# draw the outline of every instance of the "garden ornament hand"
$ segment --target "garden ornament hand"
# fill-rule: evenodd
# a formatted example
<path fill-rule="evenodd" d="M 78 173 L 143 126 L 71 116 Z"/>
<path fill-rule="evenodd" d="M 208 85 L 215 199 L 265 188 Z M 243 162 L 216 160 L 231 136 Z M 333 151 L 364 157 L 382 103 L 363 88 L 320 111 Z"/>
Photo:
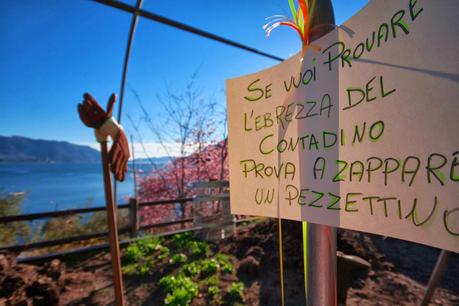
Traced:
<path fill-rule="evenodd" d="M 109 153 L 110 166 L 112 173 L 114 173 L 117 180 L 122 182 L 125 178 L 125 174 L 128 169 L 128 161 L 130 156 L 129 151 L 129 146 L 128 141 L 123 129 L 120 129 L 117 139 L 113 143 Z"/>
<path fill-rule="evenodd" d="M 80 116 L 81 121 L 87 126 L 92 128 L 99 129 L 106 120 L 112 117 L 113 108 L 116 100 L 116 94 L 111 95 L 107 104 L 107 111 L 105 112 L 103 108 L 99 104 L 89 93 L 85 93 L 83 96 L 84 99 L 82 103 L 78 104 L 78 112 Z"/>
<path fill-rule="evenodd" d="M 112 116 L 114 104 L 116 100 L 116 94 L 111 95 L 107 104 L 107 110 L 106 112 L 90 94 L 86 93 L 83 96 L 84 99 L 82 103 L 78 104 L 78 111 L 81 121 L 87 126 L 95 129 L 96 138 L 98 142 L 106 142 L 109 136 L 112 138 L 113 142 L 109 152 L 110 169 L 115 176 L 116 180 L 123 181 L 125 177 L 125 173 L 128 168 L 127 164 L 130 156 L 129 151 L 129 147 L 127 139 L 123 129 Z"/>

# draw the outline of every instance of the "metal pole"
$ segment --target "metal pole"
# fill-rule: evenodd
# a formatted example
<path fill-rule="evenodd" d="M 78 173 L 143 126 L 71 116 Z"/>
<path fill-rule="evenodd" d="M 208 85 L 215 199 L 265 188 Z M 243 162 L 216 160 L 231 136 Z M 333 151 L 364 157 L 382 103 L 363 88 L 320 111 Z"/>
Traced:
<path fill-rule="evenodd" d="M 133 16 L 131 21 L 130 30 L 125 53 L 123 69 L 121 85 L 120 92 L 120 98 L 119 103 L 117 120 L 121 125 L 122 109 L 124 99 L 125 85 L 127 77 L 128 68 L 131 51 L 134 37 L 138 21 L 138 16 L 137 11 L 141 9 L 142 3 L 143 0 L 137 0 L 136 10 L 133 12 Z M 117 202 L 117 182 L 113 175 L 114 185 L 114 201 Z"/>
<path fill-rule="evenodd" d="M 129 209 L 130 217 L 130 237 L 135 239 L 138 235 L 139 228 L 138 209 L 138 201 L 134 198 L 130 198 L 129 201 L 130 211 Z"/>
<path fill-rule="evenodd" d="M 228 39 L 203 30 L 193 27 L 171 19 L 162 16 L 145 10 L 137 9 L 133 6 L 114 0 L 92 0 L 98 3 L 132 13 L 136 13 L 141 16 L 148 19 L 197 35 L 216 41 L 253 53 L 275 60 L 279 61 L 283 61 L 284 59 L 277 56 L 272 55 L 254 48 Z"/>
<path fill-rule="evenodd" d="M 423 299 L 421 303 L 421 306 L 427 306 L 429 303 L 442 276 L 447 265 L 448 257 L 449 259 L 450 252 L 445 250 L 442 250 L 438 258 L 435 266 L 427 286 L 426 292 Z"/>
<path fill-rule="evenodd" d="M 122 80 L 120 91 L 120 95 L 117 122 L 121 123 L 122 108 L 123 104 L 124 96 L 125 86 L 127 75 L 129 62 L 133 41 L 136 28 L 138 21 L 138 16 L 137 12 L 141 9 L 142 4 L 142 0 L 137 0 L 136 10 L 133 12 L 133 16 L 131 22 L 130 30 L 126 50 L 123 69 Z"/>
<path fill-rule="evenodd" d="M 131 138 L 131 142 L 132 164 L 133 173 L 134 193 L 134 197 L 129 200 L 130 207 L 131 225 L 131 237 L 138 237 L 139 225 L 138 211 L 139 205 L 138 206 L 137 188 L 136 165 L 135 160 L 135 154 L 134 143 L 132 135 L 131 134 L 130 140 Z"/>
<path fill-rule="evenodd" d="M 336 229 L 332 227 L 323 225 L 307 223 L 307 270 L 308 274 L 307 279 L 307 305 L 313 306 L 320 305 L 332 306 L 337 304 L 336 261 Z M 311 41 L 319 38 L 332 30 L 335 22 L 333 8 L 331 0 L 316 1 L 316 7 L 312 22 L 310 35 Z"/>
<path fill-rule="evenodd" d="M 279 264 L 280 274 L 280 279 L 281 299 L 281 305 L 284 306 L 285 304 L 285 292 L 284 283 L 283 254 L 282 230 L 282 221 L 280 217 L 278 219 L 278 242 L 279 254 L 279 258 L 280 266 Z"/>
<path fill-rule="evenodd" d="M 336 262 L 336 232 L 335 228 L 323 225 L 308 223 L 307 244 L 308 242 L 308 261 L 307 265 L 308 275 L 308 286 L 307 305 L 337 305 Z"/>
<path fill-rule="evenodd" d="M 134 141 L 132 136 L 132 134 L 130 138 L 131 140 L 131 146 L 132 160 L 133 176 L 134 192 L 134 196 L 137 202 L 138 199 L 137 182 L 136 168 L 135 157 L 135 152 Z"/>
<path fill-rule="evenodd" d="M 111 182 L 111 178 L 109 170 L 109 162 L 108 157 L 107 142 L 101 142 L 101 150 L 103 173 L 104 184 L 106 205 L 108 225 L 109 235 L 109 240 L 111 259 L 115 291 L 115 297 L 116 305 L 120 306 L 124 306 L 123 285 L 120 260 L 120 254 L 118 234 L 116 219 L 116 210 L 114 202 Z"/>

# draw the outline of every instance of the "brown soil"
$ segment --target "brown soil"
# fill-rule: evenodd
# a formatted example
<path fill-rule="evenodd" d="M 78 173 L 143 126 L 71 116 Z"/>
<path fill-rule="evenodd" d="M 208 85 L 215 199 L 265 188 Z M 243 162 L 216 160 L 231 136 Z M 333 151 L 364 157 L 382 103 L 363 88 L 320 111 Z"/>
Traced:
<path fill-rule="evenodd" d="M 338 257 L 339 287 L 340 299 L 347 298 L 346 305 L 418 305 L 422 299 L 428 279 L 440 250 L 404 241 L 350 231 L 338 231 L 338 249 L 345 254 L 354 255 L 366 260 L 370 265 L 346 261 L 344 256 Z M 0 255 L 0 305 L 112 305 L 114 297 L 109 253 L 102 253 L 73 256 L 36 265 L 16 264 L 13 256 Z M 214 246 L 219 251 L 231 255 L 238 270 L 231 275 L 225 276 L 220 285 L 223 290 L 229 283 L 239 279 L 245 283 L 244 305 L 281 305 L 279 274 L 279 259 L 277 247 L 277 222 L 265 222 L 239 227 L 237 236 L 219 242 Z M 303 267 L 301 237 L 301 225 L 296 222 L 283 221 L 283 236 L 284 270 L 286 305 L 304 305 Z M 163 296 L 157 286 L 158 280 L 167 272 L 160 265 L 150 276 L 142 278 L 138 277 L 124 277 L 126 299 L 129 305 L 162 305 Z M 431 305 L 459 305 L 459 254 L 453 254 L 450 258 L 439 288 L 431 301 Z M 202 296 L 194 300 L 192 305 L 210 305 Z"/>

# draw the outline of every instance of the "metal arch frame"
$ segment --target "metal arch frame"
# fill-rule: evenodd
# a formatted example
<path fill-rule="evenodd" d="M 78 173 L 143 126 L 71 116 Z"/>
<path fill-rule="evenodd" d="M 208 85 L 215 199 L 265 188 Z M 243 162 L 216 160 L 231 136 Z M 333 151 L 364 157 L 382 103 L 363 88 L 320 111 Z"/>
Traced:
<path fill-rule="evenodd" d="M 132 6 L 121 2 L 117 0 L 93 0 L 91 1 L 133 14 L 131 22 L 124 60 L 123 68 L 120 91 L 117 121 L 121 124 L 122 111 L 129 61 L 139 16 L 173 27 L 180 30 L 206 38 L 246 51 L 278 61 L 284 61 L 283 58 L 258 50 L 254 48 L 231 40 L 203 30 L 179 22 L 168 18 L 142 9 L 143 0 L 137 0 L 136 6 Z M 117 184 L 115 179 L 114 181 L 114 198 L 115 204 L 117 197 Z"/>
<path fill-rule="evenodd" d="M 136 12 L 141 9 L 143 0 L 137 0 L 136 9 L 133 13 L 130 28 L 129 35 L 126 48 L 124 60 L 121 84 L 119 101 L 118 110 L 117 121 L 121 124 L 122 113 L 122 109 L 124 98 L 125 86 L 126 82 L 129 63 L 134 37 L 138 21 L 138 15 Z M 113 173 L 113 177 L 114 185 L 113 192 L 114 202 L 117 203 L 117 182 Z M 136 186 L 134 183 L 134 190 L 136 190 Z"/>
<path fill-rule="evenodd" d="M 143 17 L 187 32 L 203 37 L 228 45 L 262 56 L 275 60 L 279 61 L 283 61 L 284 59 L 280 57 L 258 50 L 254 48 L 217 35 L 203 30 L 168 18 L 142 9 L 138 7 L 136 7 L 120 2 L 116 0 L 92 0 L 95 2 L 105 5 Z"/>
<path fill-rule="evenodd" d="M 126 48 L 125 56 L 124 60 L 122 78 L 120 92 L 120 97 L 118 110 L 118 114 L 117 118 L 118 122 L 121 122 L 122 107 L 124 98 L 124 93 L 127 75 L 130 56 L 135 33 L 138 21 L 138 16 L 137 11 L 140 10 L 143 2 L 143 0 L 137 0 L 136 10 L 133 13 L 128 40 Z"/>
<path fill-rule="evenodd" d="M 135 7 L 120 2 L 115 0 L 93 0 L 93 1 L 128 12 L 133 14 L 125 53 L 121 83 L 120 94 L 120 99 L 117 118 L 120 123 L 121 118 L 124 95 L 130 56 L 139 16 L 155 21 L 216 41 L 247 51 L 279 61 L 283 61 L 283 59 L 230 40 L 216 35 L 161 16 L 141 9 L 143 0 L 138 0 Z M 114 182 L 113 191 L 108 168 L 107 151 L 107 145 L 104 141 L 101 145 L 101 147 L 103 165 L 104 181 L 107 210 L 107 216 L 109 224 L 110 251 L 112 259 L 112 268 L 114 276 L 115 298 L 116 305 L 125 306 L 124 293 L 124 289 L 120 263 L 120 254 L 118 243 L 118 234 L 116 218 L 116 209 L 115 205 L 116 201 L 117 187 L 116 180 L 113 176 Z"/>

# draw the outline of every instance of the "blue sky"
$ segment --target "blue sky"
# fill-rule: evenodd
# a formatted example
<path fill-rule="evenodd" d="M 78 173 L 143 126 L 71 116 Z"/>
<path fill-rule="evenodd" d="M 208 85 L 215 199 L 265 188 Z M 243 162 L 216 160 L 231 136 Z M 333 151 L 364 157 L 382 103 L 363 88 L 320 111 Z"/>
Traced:
<path fill-rule="evenodd" d="M 125 47 L 131 18 L 130 14 L 87 0 L 1 0 L 0 6 L 0 135 L 19 135 L 34 138 L 64 140 L 76 143 L 95 144 L 92 132 L 81 123 L 76 112 L 76 105 L 80 100 L 83 92 L 91 92 L 104 106 L 110 92 L 119 92 Z M 276 61 L 256 55 L 147 20 L 140 19 L 135 38 L 128 74 L 128 84 L 138 92 L 154 119 L 162 113 L 155 96 L 164 93 L 165 84 L 176 90 L 183 88 L 193 73 L 199 69 L 198 85 L 208 94 L 216 93 L 221 105 L 225 105 L 225 96 L 221 92 L 224 88 L 226 79 L 260 70 L 276 64 Z M 288 0 L 241 0 L 221 1 L 199 0 L 178 1 L 160 0 L 144 0 L 143 8 L 156 13 L 205 30 L 284 58 L 296 53 L 300 47 L 300 40 L 292 30 L 278 28 L 267 40 L 261 27 L 265 22 L 264 18 L 276 14 L 289 14 Z M 365 5 L 367 0 L 334 0 L 336 23 L 341 24 Z M 140 114 L 132 92 L 127 89 L 122 115 L 130 114 L 134 118 L 139 118 Z M 134 133 L 124 115 L 122 119 L 128 134 Z M 155 142 L 144 129 L 145 142 Z M 134 4 L 136 0 L 126 0 L 122 2 Z"/>

